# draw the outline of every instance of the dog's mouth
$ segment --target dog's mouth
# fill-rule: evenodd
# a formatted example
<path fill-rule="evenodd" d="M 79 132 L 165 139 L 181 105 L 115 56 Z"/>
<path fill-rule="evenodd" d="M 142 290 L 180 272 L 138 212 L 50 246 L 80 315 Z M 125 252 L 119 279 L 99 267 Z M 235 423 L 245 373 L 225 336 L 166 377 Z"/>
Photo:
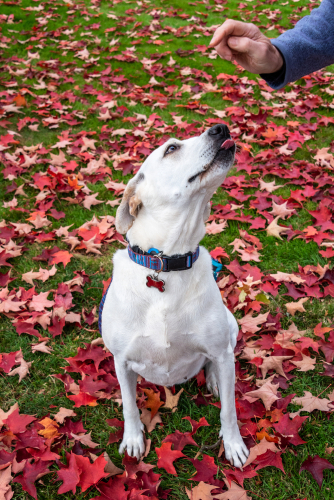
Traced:
<path fill-rule="evenodd" d="M 229 139 L 225 139 L 218 149 L 213 159 L 200 171 L 188 179 L 189 183 L 193 182 L 198 176 L 202 176 L 207 173 L 212 166 L 218 163 L 220 163 L 221 160 L 226 159 L 226 152 L 230 152 L 230 153 L 234 154 L 236 147 L 235 143 L 230 137 Z"/>

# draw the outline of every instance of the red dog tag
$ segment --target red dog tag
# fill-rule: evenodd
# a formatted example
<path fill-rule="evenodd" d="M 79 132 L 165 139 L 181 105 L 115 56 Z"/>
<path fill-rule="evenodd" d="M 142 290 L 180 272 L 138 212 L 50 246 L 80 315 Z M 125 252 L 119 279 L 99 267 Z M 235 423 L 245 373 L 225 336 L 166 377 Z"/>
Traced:
<path fill-rule="evenodd" d="M 164 292 L 165 291 L 164 284 L 165 286 L 165 282 L 163 280 L 159 280 L 155 278 L 151 275 L 148 275 L 147 278 L 146 286 L 150 288 L 151 287 L 157 288 L 160 292 Z"/>

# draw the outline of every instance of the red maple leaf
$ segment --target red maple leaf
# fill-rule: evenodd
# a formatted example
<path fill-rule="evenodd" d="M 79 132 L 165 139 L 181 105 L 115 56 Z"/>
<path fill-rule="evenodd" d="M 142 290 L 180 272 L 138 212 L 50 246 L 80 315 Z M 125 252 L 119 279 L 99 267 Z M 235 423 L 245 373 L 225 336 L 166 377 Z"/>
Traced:
<path fill-rule="evenodd" d="M 30 415 L 19 415 L 19 409 L 15 409 L 4 421 L 3 419 L 3 423 L 7 425 L 10 431 L 14 434 L 16 434 L 21 433 L 25 431 L 27 426 L 28 425 L 35 420 L 36 420 L 36 418 Z"/>
<path fill-rule="evenodd" d="M 82 492 L 86 491 L 89 487 L 94 485 L 98 483 L 104 477 L 108 476 L 108 473 L 104 473 L 104 467 L 106 466 L 107 462 L 102 453 L 91 465 L 89 458 L 79 455 L 76 456 L 76 460 L 78 467 L 80 471 L 80 480 L 78 486 L 82 488 Z"/>
<path fill-rule="evenodd" d="M 107 462 L 102 453 L 92 464 L 88 457 L 74 454 L 72 450 L 69 461 L 69 465 L 67 468 L 63 467 L 60 471 L 57 471 L 58 478 L 63 481 L 63 482 L 58 491 L 59 494 L 71 491 L 75 494 L 77 486 L 81 488 L 83 493 L 90 487 L 97 484 L 100 480 L 109 474 L 104 472 L 104 468 Z"/>
<path fill-rule="evenodd" d="M 334 331 L 332 331 L 329 335 L 328 341 L 326 342 L 319 340 L 320 348 L 324 354 L 327 362 L 329 363 L 333 362 L 334 356 Z"/>
<path fill-rule="evenodd" d="M 54 316 L 52 325 L 50 325 L 49 324 L 48 329 L 54 339 L 57 336 L 62 334 L 63 329 L 65 325 L 65 318 L 59 318 L 58 316 Z"/>
<path fill-rule="evenodd" d="M 309 211 L 310 215 L 311 215 L 317 220 L 312 224 L 315 226 L 321 226 L 322 230 L 326 230 L 327 226 L 332 224 L 331 223 L 332 213 L 329 209 L 329 208 L 325 206 L 320 204 L 320 209 L 315 211 Z"/>
<path fill-rule="evenodd" d="M 97 400 L 97 398 L 85 393 L 81 392 L 77 393 L 79 394 L 67 396 L 71 401 L 75 402 L 75 407 L 77 408 L 83 406 L 96 406 L 98 405 Z"/>
<path fill-rule="evenodd" d="M 214 462 L 214 458 L 207 455 L 203 455 L 203 459 L 201 461 L 197 459 L 187 458 L 193 464 L 197 471 L 196 475 L 192 476 L 189 480 L 196 481 L 201 481 L 206 482 L 210 484 L 214 481 L 214 477 L 217 473 L 218 468 Z"/>
<path fill-rule="evenodd" d="M 323 341 L 325 341 L 325 337 L 324 334 L 333 330 L 333 327 L 322 327 L 322 322 L 318 323 L 314 329 L 315 336 L 316 335 L 322 338 Z"/>
<path fill-rule="evenodd" d="M 135 479 L 138 472 L 142 472 L 147 473 L 156 466 L 153 465 L 144 463 L 143 461 L 138 461 L 136 457 L 130 457 L 126 452 L 124 457 L 122 461 L 122 463 L 126 470 L 127 476 L 130 479 Z"/>
<path fill-rule="evenodd" d="M 198 423 L 194 420 L 193 420 L 188 416 L 182 418 L 190 422 L 192 429 L 193 430 L 189 433 L 192 435 L 195 434 L 198 429 L 199 428 L 203 426 L 208 426 L 210 425 L 205 418 L 206 417 L 201 417 L 201 418 Z"/>
<path fill-rule="evenodd" d="M 9 373 L 12 368 L 15 364 L 15 360 L 16 354 L 20 351 L 14 351 L 16 352 L 6 353 L 0 354 L 0 368 L 4 370 L 6 372 L 4 373 Z"/>
<path fill-rule="evenodd" d="M 66 250 L 61 250 L 55 253 L 54 253 L 50 261 L 49 262 L 51 265 L 61 263 L 63 263 L 65 269 L 66 266 L 70 261 L 73 255 L 71 254 Z"/>
<path fill-rule="evenodd" d="M 175 431 L 175 432 L 167 436 L 166 437 L 162 442 L 163 443 L 171 442 L 174 446 L 174 450 L 182 451 L 185 446 L 187 445 L 191 445 L 198 446 L 198 445 L 194 440 L 192 437 L 192 433 L 188 432 L 184 433 L 182 433 L 178 430 Z"/>
<path fill-rule="evenodd" d="M 68 358 L 65 358 L 69 363 L 72 362 L 76 363 L 81 361 L 82 363 L 89 360 L 93 360 L 97 372 L 100 364 L 106 358 L 111 356 L 111 353 L 104 351 L 102 347 L 98 345 L 94 345 L 86 343 L 84 348 L 79 348 L 76 356 Z"/>
<path fill-rule="evenodd" d="M 211 254 L 212 258 L 217 259 L 220 257 L 229 258 L 229 256 L 226 252 L 222 247 L 216 247 L 215 249 L 210 252 L 210 256 Z"/>
<path fill-rule="evenodd" d="M 119 441 L 122 439 L 124 432 L 124 421 L 122 421 L 116 418 L 112 418 L 114 419 L 108 419 L 106 420 L 107 424 L 111 426 L 112 427 L 120 427 L 120 431 L 110 433 L 108 444 L 111 444 Z"/>
<path fill-rule="evenodd" d="M 125 491 L 124 481 L 126 478 L 117 476 L 109 479 L 107 483 L 102 482 L 98 484 L 97 488 L 100 492 L 102 496 L 94 497 L 94 500 L 108 500 L 112 499 L 123 500 L 128 500 L 129 491 Z"/>
<path fill-rule="evenodd" d="M 14 267 L 6 261 L 9 260 L 7 259 L 14 257 L 10 254 L 6 253 L 6 251 L 4 250 L 0 252 L 0 268 L 1 266 L 5 266 Z"/>
<path fill-rule="evenodd" d="M 302 463 L 299 473 L 303 470 L 309 471 L 317 482 L 320 488 L 321 488 L 323 480 L 323 473 L 324 469 L 330 469 L 334 470 L 334 466 L 327 460 L 322 458 L 317 455 L 313 457 L 309 456 L 307 460 Z"/>
<path fill-rule="evenodd" d="M 39 460 L 32 463 L 26 462 L 25 466 L 23 470 L 23 475 L 18 476 L 13 479 L 13 482 L 20 483 L 22 486 L 23 490 L 27 491 L 31 496 L 37 500 L 37 493 L 36 488 L 34 483 L 39 475 L 43 475 L 49 472 L 48 468 L 52 461 L 43 461 L 39 459 Z"/>
<path fill-rule="evenodd" d="M 236 468 L 234 470 L 230 469 L 224 469 L 224 474 L 226 477 L 228 481 L 230 486 L 231 486 L 232 481 L 238 482 L 243 488 L 243 483 L 245 478 L 246 479 L 254 477 L 258 475 L 256 471 L 254 470 L 249 466 L 246 467 L 241 470 L 240 470 Z"/>
<path fill-rule="evenodd" d="M 324 365 L 325 371 L 318 374 L 324 376 L 328 376 L 334 378 L 334 365 L 329 364 L 325 364 L 327 365 Z"/>
<path fill-rule="evenodd" d="M 78 485 L 80 478 L 80 473 L 76 461 L 76 455 L 71 451 L 68 467 L 63 466 L 57 473 L 59 481 L 60 479 L 63 483 L 58 490 L 58 494 L 62 494 L 71 491 L 74 495 L 76 492 L 76 486 Z"/>
<path fill-rule="evenodd" d="M 273 426 L 277 432 L 287 437 L 288 441 L 292 444 L 296 445 L 306 443 L 299 437 L 298 431 L 303 423 L 308 417 L 307 416 L 301 417 L 298 415 L 291 420 L 288 414 L 284 414 L 278 423 L 274 423 Z"/>
<path fill-rule="evenodd" d="M 178 475 L 173 465 L 174 460 L 185 456 L 181 451 L 177 450 L 171 450 L 172 443 L 163 443 L 161 447 L 159 448 L 156 447 L 155 450 L 158 456 L 157 468 L 164 468 L 169 474 Z"/>
<path fill-rule="evenodd" d="M 276 453 L 271 450 L 268 449 L 265 453 L 256 457 L 255 463 L 258 464 L 255 470 L 258 471 L 258 470 L 268 466 L 273 466 L 279 468 L 284 473 L 285 473 L 280 453 Z"/>

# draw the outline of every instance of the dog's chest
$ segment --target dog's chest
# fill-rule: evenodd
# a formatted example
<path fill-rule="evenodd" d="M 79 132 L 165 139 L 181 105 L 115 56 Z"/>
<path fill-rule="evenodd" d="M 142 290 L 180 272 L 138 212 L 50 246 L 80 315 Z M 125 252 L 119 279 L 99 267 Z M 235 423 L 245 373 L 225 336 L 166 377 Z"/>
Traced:
<path fill-rule="evenodd" d="M 183 382 L 190 378 L 200 370 L 206 358 L 205 354 L 206 348 L 201 342 L 199 334 L 194 327 L 186 318 L 175 315 L 167 307 L 154 307 L 148 309 L 143 327 L 138 333 L 133 335 L 124 353 L 127 362 L 135 372 L 154 383 L 166 385 L 172 385 Z"/>

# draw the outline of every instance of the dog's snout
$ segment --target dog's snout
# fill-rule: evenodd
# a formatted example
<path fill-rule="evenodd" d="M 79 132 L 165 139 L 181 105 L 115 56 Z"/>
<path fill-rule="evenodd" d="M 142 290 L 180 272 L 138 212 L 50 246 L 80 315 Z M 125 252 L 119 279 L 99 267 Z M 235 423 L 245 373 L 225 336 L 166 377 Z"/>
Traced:
<path fill-rule="evenodd" d="M 229 130 L 227 126 L 224 124 L 217 124 L 215 125 L 209 129 L 208 133 L 209 135 L 214 137 L 215 138 L 229 138 L 230 136 Z"/>

